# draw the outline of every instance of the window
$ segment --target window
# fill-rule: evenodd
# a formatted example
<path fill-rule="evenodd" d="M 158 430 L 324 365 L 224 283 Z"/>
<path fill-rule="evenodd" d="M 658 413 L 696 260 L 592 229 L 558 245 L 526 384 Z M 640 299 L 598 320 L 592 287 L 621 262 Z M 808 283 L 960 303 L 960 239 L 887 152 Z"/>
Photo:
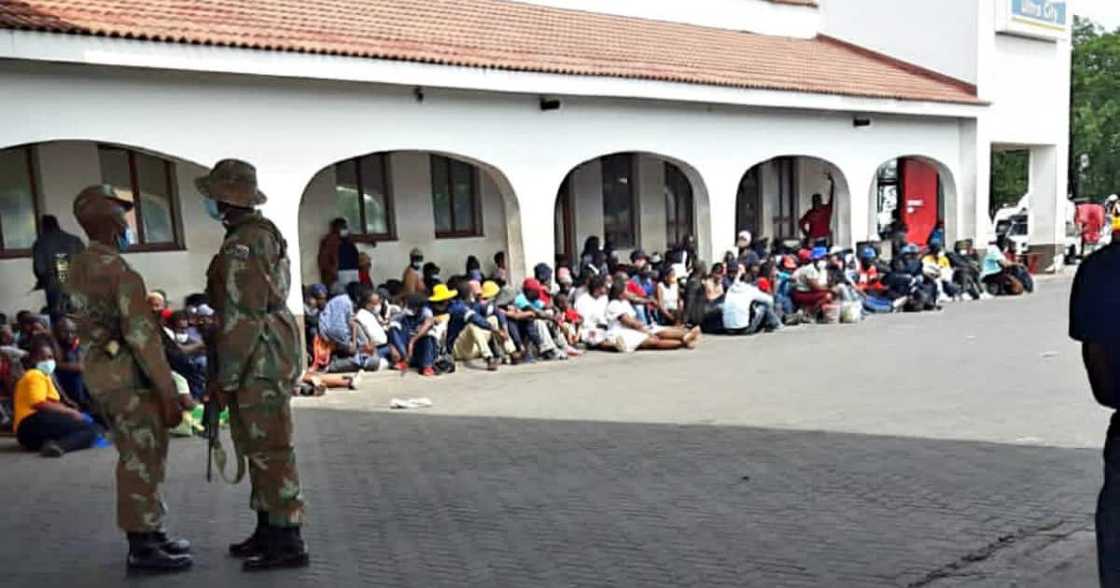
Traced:
<path fill-rule="evenodd" d="M 797 225 L 799 218 L 798 198 L 795 179 L 798 171 L 796 165 L 795 159 L 791 157 L 783 157 L 772 160 L 778 179 L 778 201 L 773 222 L 776 239 L 800 239 L 801 235 Z"/>
<path fill-rule="evenodd" d="M 897 213 L 899 201 L 899 160 L 890 160 L 879 168 L 877 175 L 877 217 L 878 233 L 882 235 L 886 234 Z"/>
<path fill-rule="evenodd" d="M 482 223 L 478 192 L 479 179 L 477 170 L 473 165 L 441 156 L 431 155 L 432 198 L 436 237 L 441 238 L 482 236 Z"/>
<path fill-rule="evenodd" d="M 134 204 L 134 209 L 127 214 L 127 219 L 134 232 L 138 243 L 129 248 L 130 251 L 147 251 L 181 249 L 182 243 L 177 197 L 174 184 L 171 162 L 158 157 L 126 148 L 102 145 L 98 147 L 102 181 L 112 186 L 117 196 Z"/>
<path fill-rule="evenodd" d="M 393 205 L 390 189 L 388 154 L 374 154 L 345 161 L 336 165 L 336 198 L 339 216 L 346 219 L 354 239 L 361 241 L 383 241 L 396 239 Z"/>
<path fill-rule="evenodd" d="M 637 231 L 635 224 L 635 196 L 633 176 L 634 158 L 632 154 L 621 154 L 601 158 L 604 231 L 604 242 L 612 244 L 616 249 L 635 248 Z"/>
<path fill-rule="evenodd" d="M 740 230 L 749 230 L 755 237 L 762 237 L 761 187 L 759 179 L 760 165 L 755 165 L 742 176 L 738 189 L 736 205 L 736 233 Z"/>
<path fill-rule="evenodd" d="M 693 195 L 691 183 L 681 170 L 676 165 L 666 162 L 664 166 L 665 170 L 665 181 L 667 236 L 667 243 L 671 246 L 682 242 L 685 237 L 693 233 Z"/>
<path fill-rule="evenodd" d="M 37 237 L 37 193 L 33 170 L 33 155 L 30 146 L 0 150 L 0 257 L 30 256 L 30 251 Z"/>

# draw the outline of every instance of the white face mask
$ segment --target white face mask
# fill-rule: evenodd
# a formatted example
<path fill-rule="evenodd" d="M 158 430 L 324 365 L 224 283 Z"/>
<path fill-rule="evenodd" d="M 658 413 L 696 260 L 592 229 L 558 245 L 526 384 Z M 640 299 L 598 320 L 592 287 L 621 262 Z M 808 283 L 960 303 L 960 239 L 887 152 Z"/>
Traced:
<path fill-rule="evenodd" d="M 183 344 L 188 342 L 189 338 L 189 334 L 185 332 L 180 333 L 175 333 L 175 339 L 177 343 Z"/>
<path fill-rule="evenodd" d="M 339 236 L 343 238 L 345 238 L 349 237 L 350 233 L 349 229 L 345 228 L 344 228 L 339 231 Z"/>
<path fill-rule="evenodd" d="M 53 374 L 56 368 L 56 361 L 52 359 L 38 362 L 35 367 L 40 371 L 46 375 L 49 376 Z"/>

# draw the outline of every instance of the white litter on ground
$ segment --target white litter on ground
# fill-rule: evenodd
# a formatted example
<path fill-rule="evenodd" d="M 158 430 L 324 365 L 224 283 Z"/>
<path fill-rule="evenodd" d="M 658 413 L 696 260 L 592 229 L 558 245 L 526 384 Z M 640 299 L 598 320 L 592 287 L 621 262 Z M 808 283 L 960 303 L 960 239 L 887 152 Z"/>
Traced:
<path fill-rule="evenodd" d="M 430 399 L 421 397 L 423 398 L 394 398 L 390 400 L 390 409 L 410 409 L 431 407 L 432 403 Z"/>

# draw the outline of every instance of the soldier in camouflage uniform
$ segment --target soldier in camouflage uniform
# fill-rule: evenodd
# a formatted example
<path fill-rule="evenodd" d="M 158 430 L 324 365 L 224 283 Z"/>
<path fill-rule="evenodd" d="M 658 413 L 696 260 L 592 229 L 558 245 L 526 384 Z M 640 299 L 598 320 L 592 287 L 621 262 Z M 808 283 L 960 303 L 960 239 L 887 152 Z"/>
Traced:
<path fill-rule="evenodd" d="M 118 199 L 110 186 L 93 186 L 81 191 L 74 201 L 74 214 L 91 241 L 89 247 L 71 257 L 66 287 L 81 339 L 85 383 L 112 429 L 119 460 L 116 471 L 118 526 L 127 534 L 129 545 L 128 568 L 158 571 L 186 570 L 192 564 L 189 541 L 168 538 L 163 526 L 165 510 L 158 488 L 164 480 L 169 428 L 179 424 L 183 409 L 161 344 L 160 329 L 145 299 L 147 290 L 143 280 L 118 253 L 128 245 L 126 213 L 133 203 Z"/>
<path fill-rule="evenodd" d="M 206 176 L 195 181 L 201 193 L 207 197 L 208 213 L 227 227 L 226 239 L 208 269 L 207 296 L 216 313 L 216 325 L 210 341 L 210 378 L 207 389 L 230 408 L 231 433 L 239 460 L 247 459 L 252 489 L 250 507 L 258 513 L 257 529 L 247 540 L 230 546 L 230 554 L 244 559 L 245 570 L 306 566 L 310 559 L 300 533 L 304 508 L 293 446 L 290 398 L 302 372 L 303 357 L 298 325 L 286 305 L 290 286 L 290 271 L 286 243 L 276 226 L 254 209 L 267 199 L 257 188 L 256 171 L 250 164 L 235 160 L 223 160 Z"/>

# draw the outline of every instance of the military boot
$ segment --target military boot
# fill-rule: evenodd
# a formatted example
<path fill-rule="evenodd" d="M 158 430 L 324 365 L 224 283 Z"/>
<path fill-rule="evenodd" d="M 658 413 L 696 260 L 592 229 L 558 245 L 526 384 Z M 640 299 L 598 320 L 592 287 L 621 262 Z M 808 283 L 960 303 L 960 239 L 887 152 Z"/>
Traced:
<path fill-rule="evenodd" d="M 129 553 L 126 561 L 129 569 L 151 572 L 171 572 L 184 571 L 192 565 L 193 561 L 190 555 L 184 554 L 171 554 L 164 550 L 157 533 L 128 533 Z"/>
<path fill-rule="evenodd" d="M 180 555 L 190 553 L 191 549 L 191 542 L 184 538 L 173 538 L 168 535 L 164 529 L 153 533 L 154 539 L 166 553 L 173 555 Z"/>
<path fill-rule="evenodd" d="M 263 552 L 245 560 L 243 566 L 243 571 L 257 571 L 286 568 L 296 568 L 308 566 L 310 557 L 301 535 L 301 527 L 277 527 L 269 525 L 266 531 L 265 548 Z"/>
<path fill-rule="evenodd" d="M 261 553 L 264 549 L 265 535 L 268 525 L 268 513 L 263 511 L 257 511 L 257 525 L 251 536 L 242 542 L 231 544 L 229 548 L 230 555 L 237 558 L 247 558 L 255 556 Z"/>

